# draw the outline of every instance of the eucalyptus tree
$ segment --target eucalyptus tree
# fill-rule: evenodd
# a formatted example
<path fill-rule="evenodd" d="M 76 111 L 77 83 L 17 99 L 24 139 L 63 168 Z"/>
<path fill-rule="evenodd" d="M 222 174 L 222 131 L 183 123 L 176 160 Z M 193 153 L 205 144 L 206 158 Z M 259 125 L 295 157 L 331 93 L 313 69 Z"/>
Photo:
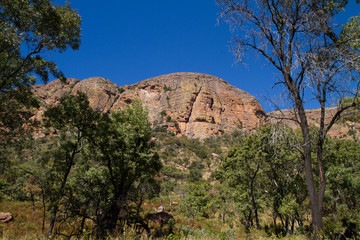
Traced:
<path fill-rule="evenodd" d="M 259 201 L 263 196 L 260 185 L 262 180 L 261 175 L 263 164 L 263 159 L 266 158 L 267 153 L 262 148 L 262 143 L 260 138 L 255 135 L 245 138 L 241 145 L 234 145 L 229 151 L 227 156 L 220 166 L 220 170 L 216 174 L 219 180 L 234 190 L 234 194 L 240 214 L 240 218 L 247 229 L 252 226 L 254 226 L 254 220 L 257 228 L 260 229 L 259 212 L 261 208 Z"/>
<path fill-rule="evenodd" d="M 72 9 L 69 5 L 63 6 L 54 5 L 51 0 L 4 0 L 0 2 L 0 125 L 1 159 L 8 155 L 6 147 L 13 141 L 21 136 L 24 136 L 24 130 L 23 125 L 32 122 L 28 121 L 31 114 L 28 114 L 29 109 L 40 106 L 38 102 L 33 96 L 29 87 L 40 79 L 45 82 L 48 81 L 50 75 L 60 78 L 64 78 L 64 74 L 58 70 L 56 63 L 47 59 L 47 53 L 57 51 L 61 53 L 68 48 L 75 50 L 79 49 L 80 41 L 80 27 L 81 19 L 76 10 Z"/>
<path fill-rule="evenodd" d="M 239 60 L 243 60 L 247 53 L 255 53 L 265 58 L 281 75 L 274 84 L 283 86 L 293 108 L 293 119 L 300 127 L 302 132 L 303 140 L 301 151 L 305 172 L 305 177 L 310 203 L 313 226 L 320 231 L 323 227 L 323 205 L 326 182 L 326 174 L 324 170 L 323 148 L 325 137 L 336 121 L 350 108 L 359 104 L 358 99 L 360 59 L 359 48 L 360 35 L 359 28 L 359 16 L 355 16 L 342 28 L 335 24 L 335 17 L 347 4 L 347 0 L 334 0 L 330 1 L 316 0 L 257 0 L 253 1 L 243 0 L 217 0 L 220 10 L 220 18 L 229 24 L 236 35 L 233 40 L 233 50 Z M 314 101 L 320 109 L 319 128 L 316 138 L 311 137 L 309 121 L 305 111 L 305 104 L 310 100 Z M 330 112 L 326 108 L 332 101 L 345 96 L 352 96 L 355 101 L 339 106 Z M 314 157 L 311 152 L 313 148 L 317 149 Z"/>
<path fill-rule="evenodd" d="M 132 105 L 109 115 L 102 115 L 95 132 L 92 133 L 89 137 L 92 159 L 96 161 L 100 166 L 101 172 L 101 177 L 106 185 L 102 185 L 108 192 L 105 196 L 101 196 L 103 203 L 99 209 L 95 222 L 97 226 L 96 232 L 98 237 L 104 238 L 108 234 L 113 234 L 117 227 L 122 231 L 126 223 L 132 223 L 138 221 L 140 208 L 142 201 L 147 196 L 152 193 L 156 193 L 159 189 L 154 178 L 160 170 L 162 166 L 157 153 L 154 150 L 154 143 L 152 140 L 152 132 L 150 123 L 148 119 L 148 113 L 138 101 L 133 101 Z M 137 208 L 134 212 L 134 204 Z"/>
<path fill-rule="evenodd" d="M 263 173 L 263 183 L 262 188 L 265 196 L 267 208 L 272 209 L 273 225 L 279 230 L 279 221 L 283 235 L 290 233 L 294 233 L 296 222 L 299 226 L 303 226 L 304 214 L 304 203 L 307 197 L 306 185 L 303 178 L 304 174 L 304 168 L 300 160 L 301 156 L 298 150 L 301 140 L 301 134 L 282 124 L 272 124 L 274 125 L 263 126 L 257 134 L 258 138 L 262 139 L 262 151 L 267 152 L 266 156 L 263 160 L 262 175 Z"/>
<path fill-rule="evenodd" d="M 255 221 L 256 228 L 260 228 L 260 214 L 263 209 L 271 210 L 273 218 L 273 225 L 278 229 L 278 223 L 281 222 L 281 231 L 285 234 L 294 232 L 295 220 L 300 226 L 304 220 L 302 212 L 303 203 L 307 196 L 305 183 L 303 179 L 304 169 L 299 161 L 300 157 L 300 153 L 293 148 L 298 145 L 300 137 L 291 129 L 281 124 L 278 125 L 265 125 L 256 133 L 245 138 L 242 143 L 234 145 L 231 149 L 215 175 L 222 183 L 225 188 L 230 188 L 232 197 L 240 214 L 240 218 L 246 228 L 253 226 Z"/>
<path fill-rule="evenodd" d="M 90 105 L 86 95 L 81 92 L 74 96 L 66 95 L 62 98 L 59 105 L 48 109 L 45 113 L 45 121 L 47 126 L 60 132 L 60 139 L 58 147 L 54 149 L 50 149 L 46 159 L 40 158 L 45 171 L 47 171 L 46 178 L 46 196 L 50 203 L 51 218 L 47 238 L 50 238 L 53 232 L 58 212 L 64 198 L 67 198 L 69 194 L 69 180 L 74 173 L 74 168 L 80 160 L 80 156 L 83 149 L 88 142 L 87 137 L 95 130 L 96 125 L 100 118 L 100 114 L 93 110 Z"/>
<path fill-rule="evenodd" d="M 48 126 L 60 133 L 60 143 L 58 149 L 52 150 L 53 156 L 44 162 L 44 170 L 48 171 L 48 186 L 47 197 L 50 203 L 51 219 L 48 237 L 52 235 L 60 205 L 63 213 L 67 216 L 69 221 L 82 219 L 82 224 L 76 232 L 80 233 L 84 230 L 87 220 L 93 221 L 89 228 L 95 228 L 97 238 L 106 238 L 108 234 L 115 234 L 116 229 L 122 231 L 126 224 L 142 224 L 144 229 L 148 229 L 140 217 L 141 205 L 144 199 L 158 192 L 159 188 L 154 178 L 162 166 L 157 154 L 153 149 L 152 133 L 148 117 L 148 113 L 139 102 L 133 101 L 132 105 L 116 112 L 100 114 L 91 107 L 85 94 L 79 93 L 75 96 L 67 95 L 62 98 L 59 105 L 48 109 L 45 114 Z"/>
<path fill-rule="evenodd" d="M 360 176 L 360 168 L 359 159 L 360 145 L 358 141 L 348 140 L 333 139 L 326 142 L 326 151 L 325 158 L 329 160 L 326 164 L 326 168 L 328 173 L 328 182 L 325 197 L 324 211 L 327 216 L 325 224 L 325 232 L 333 238 L 338 238 L 345 237 L 349 239 L 353 238 L 357 238 L 360 230 Z"/>
<path fill-rule="evenodd" d="M 44 82 L 48 80 L 50 73 L 59 78 L 64 76 L 58 69 L 55 63 L 46 59 L 45 54 L 49 51 L 56 51 L 63 52 L 69 47 L 75 50 L 79 48 L 80 42 L 80 25 L 81 19 L 78 13 L 68 5 L 64 6 L 53 5 L 51 0 L 5 0 L 0 3 L 0 70 L 0 93 L 8 91 L 14 88 L 21 88 L 35 83 L 39 76 Z"/>

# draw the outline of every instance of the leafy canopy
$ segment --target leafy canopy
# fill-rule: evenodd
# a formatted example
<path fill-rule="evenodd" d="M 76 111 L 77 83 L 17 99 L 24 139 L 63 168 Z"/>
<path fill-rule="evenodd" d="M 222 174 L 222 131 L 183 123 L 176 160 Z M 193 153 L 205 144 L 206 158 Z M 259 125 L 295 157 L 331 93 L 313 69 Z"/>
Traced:
<path fill-rule="evenodd" d="M 46 54 L 51 51 L 56 51 L 63 52 L 69 47 L 76 51 L 79 47 L 80 43 L 80 27 L 81 19 L 78 13 L 68 5 L 64 6 L 53 5 L 51 0 L 4 0 L 0 2 L 0 130 L 0 135 L 3 141 L 7 143 L 17 137 L 24 136 L 23 129 L 24 123 L 33 123 L 29 120 L 29 109 L 39 106 L 39 102 L 33 96 L 29 87 L 34 84 L 39 79 L 47 83 L 50 75 L 60 78 L 64 78 L 64 74 L 58 70 L 56 63 L 46 59 Z"/>
<path fill-rule="evenodd" d="M 6 91 L 15 87 L 20 88 L 29 85 L 34 84 L 38 75 L 45 83 L 48 79 L 50 73 L 57 77 L 64 77 L 62 73 L 58 70 L 55 63 L 45 59 L 44 54 L 48 51 L 56 51 L 63 52 L 69 47 L 75 50 L 79 49 L 80 41 L 80 27 L 81 19 L 78 13 L 68 5 L 62 6 L 52 5 L 51 0 L 5 0 L 0 2 L 0 93 Z"/>
<path fill-rule="evenodd" d="M 142 202 L 145 198 L 157 193 L 158 187 L 154 178 L 158 173 L 162 166 L 157 154 L 153 150 L 152 134 L 147 112 L 138 101 L 133 101 L 132 105 L 122 110 L 108 114 L 100 114 L 90 107 L 86 94 L 80 93 L 74 96 L 65 95 L 58 106 L 48 109 L 45 114 L 48 126 L 60 132 L 62 137 L 59 149 L 52 149 L 53 155 L 50 162 L 43 166 L 52 166 L 48 170 L 54 178 L 45 181 L 52 182 L 49 198 L 52 205 L 54 223 L 59 206 L 63 205 L 63 210 L 76 218 L 81 217 L 91 219 L 96 227 L 96 234 L 101 238 L 109 232 L 113 234 L 114 228 L 123 229 L 125 223 L 130 224 L 135 223 L 141 219 L 138 215 Z"/>

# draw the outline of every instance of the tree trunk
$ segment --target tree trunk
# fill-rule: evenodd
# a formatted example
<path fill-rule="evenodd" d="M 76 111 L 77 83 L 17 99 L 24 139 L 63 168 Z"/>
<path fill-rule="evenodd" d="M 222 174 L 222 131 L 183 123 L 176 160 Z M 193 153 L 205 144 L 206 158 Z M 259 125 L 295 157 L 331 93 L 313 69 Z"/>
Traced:
<path fill-rule="evenodd" d="M 316 189 L 315 182 L 314 180 L 311 155 L 311 151 L 310 146 L 307 150 L 304 146 L 305 176 L 308 191 L 311 211 L 312 220 L 312 224 L 314 228 L 315 231 L 322 231 L 323 229 L 322 213 L 323 205 L 323 201 L 325 189 L 325 181 L 324 179 L 320 179 L 319 193 Z"/>
<path fill-rule="evenodd" d="M 110 233 L 111 236 L 115 232 L 120 213 L 122 208 L 124 208 L 126 199 L 126 194 L 122 193 L 124 191 L 119 191 L 113 199 L 112 198 L 112 203 L 110 207 L 103 215 L 99 217 L 97 224 L 96 231 L 96 237 L 99 239 L 106 239 Z M 121 231 L 124 229 L 120 229 Z"/>
<path fill-rule="evenodd" d="M 253 191 L 254 192 L 253 182 L 251 182 L 250 195 L 250 199 L 252 206 L 252 207 L 254 211 L 256 226 L 257 229 L 260 229 L 260 227 L 258 213 L 257 205 L 255 199 Z"/>
<path fill-rule="evenodd" d="M 57 205 L 55 206 L 54 207 L 52 211 L 52 214 L 49 228 L 46 238 L 47 240 L 50 239 L 51 235 L 52 237 L 53 229 L 55 224 L 57 212 L 58 211 L 58 207 Z"/>
<path fill-rule="evenodd" d="M 300 125 L 303 137 L 303 153 L 305 172 L 305 178 L 309 197 L 312 219 L 312 224 L 315 231 L 322 231 L 323 227 L 322 217 L 323 199 L 325 188 L 325 179 L 323 179 L 322 166 L 322 162 L 318 161 L 320 174 L 319 173 L 320 179 L 319 193 L 316 189 L 316 185 L 313 174 L 312 158 L 311 154 L 312 148 L 309 126 L 303 103 L 298 91 L 294 90 L 294 88 L 289 87 L 290 92 L 292 92 L 295 101 L 296 107 L 298 113 Z M 319 160 L 319 155 L 317 159 Z"/>
<path fill-rule="evenodd" d="M 96 235 L 97 239 L 107 239 L 107 238 L 109 234 L 113 234 L 116 228 L 117 224 L 118 217 L 120 213 L 120 209 L 116 203 L 117 202 L 113 203 L 109 210 L 102 216 L 100 218 L 96 228 Z"/>
<path fill-rule="evenodd" d="M 314 200 L 312 204 L 311 205 L 312 219 L 312 223 L 315 231 L 318 232 L 323 230 L 323 226 L 322 215 L 323 202 L 321 202 Z M 314 203 L 315 201 L 315 205 Z"/>
<path fill-rule="evenodd" d="M 276 213 L 273 212 L 272 214 L 273 220 L 273 224 L 276 229 L 277 224 L 276 221 L 277 218 Z"/>
<path fill-rule="evenodd" d="M 294 232 L 295 218 L 296 217 L 293 217 L 291 223 L 291 227 L 290 234 L 293 234 Z"/>
<path fill-rule="evenodd" d="M 255 218 L 256 224 L 256 228 L 259 229 L 260 229 L 260 225 L 259 221 L 258 212 L 256 201 L 254 194 L 254 184 L 257 173 L 260 168 L 260 165 L 258 165 L 256 170 L 253 176 L 250 181 L 250 199 L 252 207 L 254 211 Z"/>
<path fill-rule="evenodd" d="M 43 191 L 43 187 L 42 190 L 42 204 L 43 212 L 42 227 L 42 234 L 44 237 L 45 225 L 46 211 L 45 196 Z"/>

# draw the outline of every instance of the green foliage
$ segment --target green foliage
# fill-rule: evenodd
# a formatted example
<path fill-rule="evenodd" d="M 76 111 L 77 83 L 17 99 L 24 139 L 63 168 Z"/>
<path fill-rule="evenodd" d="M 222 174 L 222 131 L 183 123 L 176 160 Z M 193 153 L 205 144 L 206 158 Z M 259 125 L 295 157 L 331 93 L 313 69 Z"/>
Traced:
<path fill-rule="evenodd" d="M 1 12 L 0 17 L 1 21 L 0 54 L 0 63 L 2 70 L 0 76 L 0 92 L 6 91 L 15 87 L 20 88 L 25 86 L 34 84 L 36 80 L 35 75 L 39 76 L 43 81 L 47 81 L 50 73 L 57 77 L 63 77 L 62 73 L 58 71 L 55 63 L 47 60 L 41 56 L 44 52 L 57 50 L 63 52 L 69 47 L 75 50 L 79 48 L 80 42 L 80 24 L 81 20 L 79 14 L 73 9 L 69 5 L 63 6 L 52 5 L 50 0 L 13 0 L 9 1 L 3 1 L 0 5 Z"/>
<path fill-rule="evenodd" d="M 169 180 L 166 180 L 162 182 L 161 182 L 160 186 L 161 192 L 162 195 L 167 196 L 171 196 L 171 193 L 175 190 L 178 185 L 179 184 L 175 181 L 177 180 L 173 180 L 167 179 Z"/>
<path fill-rule="evenodd" d="M 190 218 L 197 217 L 207 217 L 208 215 L 207 211 L 209 207 L 209 205 L 211 198 L 209 194 L 209 188 L 210 188 L 209 184 L 203 181 L 199 181 L 197 182 L 189 183 L 185 185 L 183 189 L 185 192 L 185 196 L 182 200 L 179 205 L 179 210 L 185 213 L 186 216 Z"/>
<path fill-rule="evenodd" d="M 125 89 L 121 87 L 121 88 L 118 89 L 119 94 L 123 94 L 121 93 L 125 92 Z"/>
<path fill-rule="evenodd" d="M 192 162 L 188 169 L 189 169 L 189 175 L 188 175 L 186 180 L 190 183 L 192 182 L 196 182 L 202 179 L 204 166 L 201 162 L 194 162 L 196 161 Z"/>
<path fill-rule="evenodd" d="M 257 228 L 259 228 L 259 215 L 262 209 L 270 208 L 273 214 L 274 222 L 277 218 L 281 219 L 282 227 L 287 233 L 291 219 L 297 219 L 298 222 L 302 222 L 301 216 L 301 207 L 307 196 L 305 184 L 303 180 L 303 170 L 299 154 L 291 149 L 291 145 L 296 143 L 297 139 L 296 134 L 284 126 L 281 125 L 263 126 L 256 134 L 246 137 L 240 145 L 236 145 L 229 151 L 228 155 L 222 163 L 219 171 L 215 172 L 215 177 L 221 181 L 225 189 L 229 188 L 228 195 L 220 197 L 229 203 L 230 199 L 235 205 L 240 214 L 241 221 L 246 228 L 253 226 L 255 221 Z"/>
<path fill-rule="evenodd" d="M 164 117 L 167 116 L 166 111 L 164 110 L 160 112 L 160 116 Z"/>
<path fill-rule="evenodd" d="M 182 170 L 179 169 L 174 166 L 170 165 L 166 166 L 164 166 L 161 171 L 161 175 L 162 173 L 164 176 L 173 178 L 177 179 L 181 179 L 185 178 L 185 175 Z"/>
<path fill-rule="evenodd" d="M 257 227 L 259 227 L 258 213 L 259 209 L 260 190 L 258 174 L 259 173 L 262 159 L 265 155 L 265 152 L 261 151 L 260 140 L 254 136 L 250 136 L 245 140 L 244 145 L 235 146 L 231 149 L 221 166 L 221 172 L 217 173 L 218 178 L 228 186 L 234 189 L 238 209 L 241 214 L 241 219 L 247 229 L 253 224 L 253 219 L 255 219 L 257 223 Z"/>
<path fill-rule="evenodd" d="M 114 112 L 110 115 L 102 115 L 95 130 L 91 135 L 91 141 L 87 150 L 87 163 L 91 164 L 90 160 L 95 161 L 98 165 L 85 165 L 77 177 L 74 186 L 80 186 L 87 184 L 89 189 L 93 189 L 92 196 L 88 196 L 88 191 L 84 192 L 82 187 L 75 195 L 79 201 L 85 204 L 75 205 L 79 207 L 78 211 L 91 216 L 94 210 L 101 211 L 105 214 L 100 222 L 98 222 L 98 234 L 104 235 L 107 231 L 113 232 L 118 222 L 113 220 L 118 219 L 120 214 L 123 221 L 119 228 L 124 228 L 125 221 L 131 220 L 136 212 L 133 208 L 140 208 L 143 199 L 150 197 L 159 190 L 153 178 L 161 168 L 157 155 L 153 153 L 150 140 L 151 136 L 150 124 L 147 118 L 147 111 L 144 110 L 139 102 L 133 102 L 132 106 L 122 111 Z M 89 176 L 88 180 L 93 179 L 92 183 L 79 176 Z M 129 204 L 132 202 L 138 203 L 134 206 Z M 89 205 L 94 207 L 88 208 Z"/>
<path fill-rule="evenodd" d="M 296 196 L 292 193 L 287 194 L 282 200 L 281 204 L 279 207 L 278 211 L 280 214 L 289 218 L 296 215 L 299 212 L 300 208 L 299 204 L 296 200 Z"/>
<path fill-rule="evenodd" d="M 360 143 L 348 140 L 331 140 L 328 144 L 331 150 L 326 156 L 327 162 L 326 168 L 328 173 L 328 187 L 325 193 L 325 208 L 326 216 L 325 233 L 333 237 L 337 237 L 343 235 L 349 238 L 354 238 L 360 230 L 360 216 L 358 213 L 360 209 L 360 204 L 358 200 L 360 199 L 360 166 L 358 161 L 359 159 Z"/>
<path fill-rule="evenodd" d="M 354 16 L 350 18 L 348 22 L 342 26 L 342 29 L 340 37 L 341 37 L 341 41 L 342 41 L 348 46 L 353 49 L 355 49 L 360 50 L 360 15 L 356 16 Z"/>
<path fill-rule="evenodd" d="M 222 163 L 219 170 L 214 173 L 215 177 L 220 180 L 220 186 L 215 189 L 220 189 L 214 197 L 215 204 L 220 211 L 222 205 L 235 206 L 242 223 L 246 227 L 252 226 L 252 220 L 256 221 L 256 210 L 262 215 L 272 214 L 273 222 L 267 230 L 280 236 L 290 233 L 295 233 L 294 222 L 299 224 L 299 229 L 308 229 L 304 224 L 307 213 L 308 204 L 306 187 L 303 176 L 304 172 L 301 155 L 295 148 L 302 141 L 300 133 L 280 125 L 263 126 L 256 134 L 246 137 L 240 145 L 236 145 L 229 151 L 228 155 Z M 323 150 L 327 184 L 324 203 L 324 235 L 331 238 L 338 238 L 342 236 L 353 239 L 359 231 L 359 213 L 360 206 L 358 202 L 360 189 L 360 182 L 358 156 L 360 149 L 359 143 L 355 141 L 326 138 Z M 312 140 L 316 141 L 317 129 L 313 129 L 311 133 Z M 221 210 L 223 216 L 231 217 L 231 211 Z M 268 210 L 262 213 L 261 209 Z"/>
<path fill-rule="evenodd" d="M 64 6 L 53 5 L 50 0 L 5 0 L 0 2 L 0 69 L 0 117 L 0 161 L 2 166 L 8 163 L 9 159 L 7 159 L 10 144 L 19 144 L 16 142 L 21 137 L 25 136 L 26 131 L 31 131 L 30 127 L 34 122 L 30 121 L 31 111 L 39 106 L 39 102 L 34 98 L 29 86 L 34 85 L 38 78 L 47 83 L 50 74 L 59 78 L 64 78 L 64 74 L 57 69 L 57 65 L 53 62 L 46 59 L 45 57 L 48 52 L 55 51 L 63 52 L 69 47 L 76 51 L 79 47 L 80 41 L 80 25 L 81 19 L 78 13 L 68 5 Z"/>
<path fill-rule="evenodd" d="M 181 165 L 187 167 L 192 161 L 197 160 L 205 161 L 211 159 L 211 153 L 215 152 L 222 155 L 222 151 L 220 147 L 221 143 L 207 144 L 207 140 L 201 142 L 199 139 L 193 139 L 185 137 L 186 136 L 178 137 L 170 136 L 170 134 L 163 134 L 161 135 L 158 133 L 163 132 L 156 128 L 157 132 L 157 138 L 159 138 L 159 144 L 158 146 L 160 154 L 161 159 L 166 163 L 173 162 Z M 210 142 L 212 140 L 208 140 Z"/>
<path fill-rule="evenodd" d="M 181 137 L 178 142 L 185 148 L 194 153 L 201 159 L 206 159 L 208 156 L 209 158 L 209 151 L 205 144 L 204 144 L 198 139 L 193 139 L 182 137 Z"/>
<path fill-rule="evenodd" d="M 4 187 L 5 189 L 7 185 L 7 181 L 5 180 L 0 178 L 0 202 L 3 198 L 3 193 Z"/>
<path fill-rule="evenodd" d="M 357 96 L 356 98 L 350 97 L 346 97 L 341 99 L 340 100 L 338 104 L 339 107 L 345 107 L 352 106 L 347 110 L 342 118 L 342 122 L 343 121 L 360 122 L 360 116 L 359 109 L 360 111 L 359 99 Z"/>
<path fill-rule="evenodd" d="M 46 126 L 60 134 L 37 146 L 34 150 L 41 152 L 40 156 L 32 153 L 34 161 L 25 162 L 20 169 L 35 177 L 37 183 L 43 190 L 43 196 L 49 203 L 48 207 L 51 213 L 49 236 L 61 210 L 63 220 L 69 222 L 82 218 L 93 219 L 93 224 L 79 226 L 73 231 L 82 232 L 85 227 L 90 228 L 96 227 L 98 236 L 113 232 L 115 228 L 123 229 L 126 221 L 134 225 L 138 220 L 142 201 L 146 198 L 150 198 L 159 191 L 159 187 L 153 177 L 159 172 L 161 165 L 157 155 L 153 150 L 151 139 L 152 134 L 147 117 L 147 111 L 143 109 L 140 103 L 135 101 L 126 109 L 110 114 L 100 114 L 90 107 L 89 102 L 85 94 L 78 92 L 76 96 L 67 95 L 62 98 L 60 104 L 47 110 L 45 114 Z M 118 223 L 117 219 L 123 219 Z"/>
<path fill-rule="evenodd" d="M 76 96 L 68 95 L 64 95 L 61 100 L 61 104 L 55 107 L 49 108 L 45 113 L 45 126 L 59 130 L 64 133 L 79 134 L 83 132 L 86 134 L 90 134 L 96 128 L 95 123 L 101 116 L 94 110 L 91 107 L 87 97 L 84 93 L 78 92 Z"/>
<path fill-rule="evenodd" d="M 289 239 L 296 239 L 309 229 L 308 222 L 308 203 L 301 156 L 294 148 L 301 142 L 301 134 L 281 125 L 263 126 L 251 136 L 242 135 L 213 175 L 218 181 L 213 178 L 206 180 L 201 176 L 207 171 L 205 162 L 192 151 L 191 143 L 199 143 L 209 153 L 224 146 L 223 138 L 200 141 L 183 138 L 167 137 L 162 140 L 160 150 L 169 151 L 168 161 L 159 173 L 160 187 L 154 180 L 154 173 L 145 173 L 134 181 L 125 197 L 117 200 L 121 207 L 116 225 L 117 229 L 127 229 L 126 225 L 133 226 L 146 216 L 147 209 L 143 212 L 142 207 L 148 208 L 148 200 L 146 205 L 141 205 L 145 198 L 149 199 L 160 192 L 162 198 L 167 197 L 178 210 L 171 213 L 176 218 L 176 223 L 173 227 L 173 238 L 185 237 L 187 228 L 189 238 L 211 239 L 257 237 L 278 239 L 274 235 L 280 238 L 289 233 L 295 233 Z M 68 133 L 45 139 L 40 139 L 27 143 L 26 150 L 13 160 L 13 167 L 0 177 L 6 182 L 1 190 L 5 199 L 32 200 L 38 201 L 42 199 L 42 189 L 49 210 L 59 204 L 57 218 L 74 225 L 74 233 L 89 234 L 99 228 L 106 229 L 111 223 L 102 217 L 115 216 L 110 214 L 118 211 L 111 203 L 115 201 L 117 192 L 108 165 L 109 159 L 115 182 L 122 180 L 116 175 L 123 172 L 122 166 L 129 170 L 129 177 L 134 179 L 136 170 L 142 167 L 131 161 L 127 161 L 135 151 L 133 145 L 128 143 L 134 142 L 134 135 L 148 136 L 145 131 L 125 123 L 129 121 L 138 126 L 147 125 L 146 121 L 134 121 L 123 115 L 142 116 L 142 110 L 128 112 L 124 109 L 119 116 L 100 115 L 88 108 L 86 97 L 79 95 L 64 97 L 61 104 L 47 113 L 49 125 L 61 127 L 55 131 Z M 324 209 L 324 237 L 336 239 L 341 237 L 354 238 L 359 231 L 359 200 L 360 184 L 358 156 L 360 149 L 358 142 L 333 139 L 326 139 L 324 150 L 324 158 L 327 181 Z M 60 189 L 69 163 L 71 149 L 81 150 L 76 154 L 64 188 Z M 185 170 L 172 160 L 185 152 L 190 153 L 187 166 Z M 156 158 L 151 150 L 143 152 L 140 158 L 149 159 L 143 162 L 151 172 L 150 162 Z M 265 231 L 255 230 L 256 224 L 255 210 L 257 211 L 260 225 Z M 76 146 L 79 128 L 82 132 L 81 144 Z M 149 138 L 145 137 L 142 142 L 152 148 Z M 83 218 L 87 218 L 83 230 L 80 223 Z M 312 138 L 316 139 L 316 129 L 313 129 Z M 235 237 L 229 229 L 233 229 L 237 233 Z M 184 221 L 191 226 L 183 227 Z M 123 185 L 128 185 L 131 181 L 125 181 Z M 86 114 L 87 118 L 76 116 Z M 121 151 L 127 157 L 122 159 Z M 234 138 L 227 135 L 225 139 Z M 51 113 L 55 114 L 50 121 Z"/>

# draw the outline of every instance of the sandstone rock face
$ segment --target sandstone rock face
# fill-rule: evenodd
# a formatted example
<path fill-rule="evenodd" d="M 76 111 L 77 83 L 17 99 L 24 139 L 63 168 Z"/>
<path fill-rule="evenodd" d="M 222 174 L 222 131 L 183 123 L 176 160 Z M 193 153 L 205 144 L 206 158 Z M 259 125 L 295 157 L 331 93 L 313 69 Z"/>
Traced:
<path fill-rule="evenodd" d="M 60 80 L 56 80 L 44 85 L 37 85 L 33 86 L 33 93 L 40 99 L 42 103 L 42 107 L 36 111 L 34 118 L 38 120 L 41 120 L 44 112 L 47 107 L 57 105 L 60 101 L 61 97 L 67 94 L 75 94 L 78 92 L 82 92 L 86 93 L 89 99 L 91 106 L 101 112 L 109 112 L 112 108 L 112 106 L 119 96 L 119 87 L 115 84 L 111 83 L 110 80 L 104 78 L 98 77 L 93 77 L 95 78 L 90 78 L 80 81 L 77 79 L 72 78 L 68 78 L 65 83 L 61 82 Z"/>
<path fill-rule="evenodd" d="M 210 137 L 215 137 L 225 133 L 230 133 L 237 129 L 253 129 L 261 125 L 265 117 L 265 112 L 255 97 L 233 86 L 221 79 L 210 75 L 198 73 L 173 73 L 145 80 L 136 84 L 120 87 L 103 78 L 91 78 L 80 81 L 73 79 L 68 79 L 66 86 L 57 80 L 45 85 L 39 85 L 34 87 L 34 92 L 43 102 L 45 106 L 56 104 L 62 95 L 66 93 L 74 94 L 78 91 L 84 92 L 88 95 L 91 105 L 100 112 L 109 112 L 121 108 L 130 103 L 135 99 L 139 99 L 149 112 L 149 118 L 154 127 L 162 127 L 180 136 L 184 135 L 188 137 L 204 139 Z M 36 118 L 41 118 L 43 109 L 36 114 Z"/>
<path fill-rule="evenodd" d="M 353 131 L 358 132 L 360 131 L 360 123 L 356 122 L 345 121 L 339 121 L 334 124 L 330 130 L 329 129 L 328 135 L 334 138 L 339 138 L 341 139 L 350 137 L 349 132 Z M 294 129 L 301 128 L 296 122 L 288 119 L 296 119 L 294 110 L 286 109 L 287 110 L 276 111 L 268 113 L 267 122 L 272 123 L 277 123 L 281 122 Z M 308 121 L 310 126 L 319 128 L 320 124 L 321 109 L 310 109 L 305 111 L 308 119 Z M 334 116 L 338 108 L 334 107 L 335 108 L 326 108 L 325 119 L 325 125 L 329 124 L 331 120 Z"/>

